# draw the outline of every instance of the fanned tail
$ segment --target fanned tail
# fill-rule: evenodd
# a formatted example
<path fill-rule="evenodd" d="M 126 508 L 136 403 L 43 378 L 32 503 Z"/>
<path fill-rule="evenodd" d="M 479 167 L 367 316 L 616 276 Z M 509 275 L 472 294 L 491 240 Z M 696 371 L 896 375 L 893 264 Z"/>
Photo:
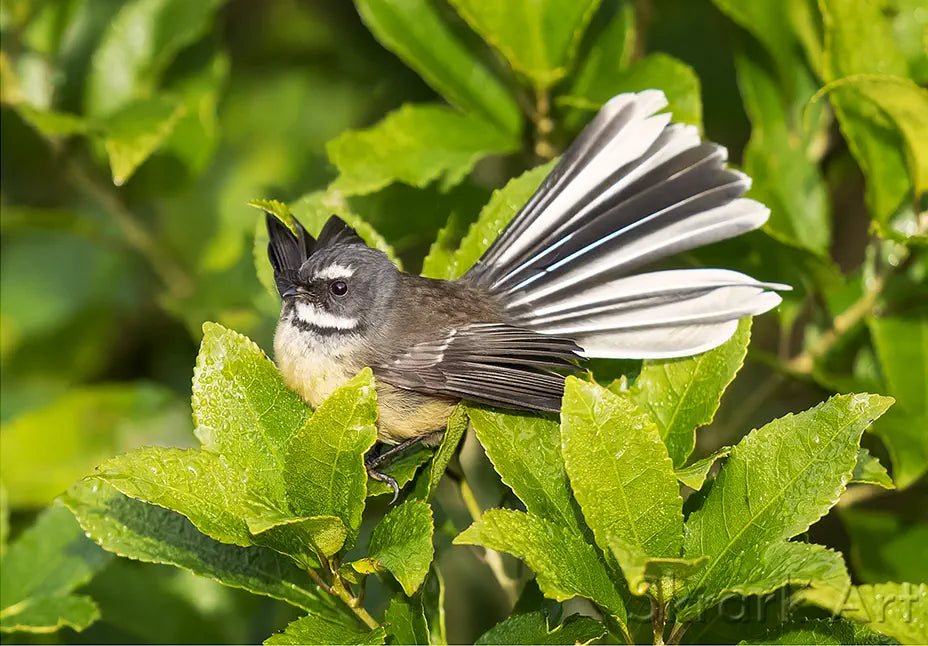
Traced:
<path fill-rule="evenodd" d="M 708 350 L 726 341 L 735 331 L 738 319 L 767 311 L 781 302 L 774 290 L 790 289 L 785 285 L 759 282 L 746 275 L 722 269 L 675 270 L 635 274 L 635 270 L 676 253 L 736 236 L 763 225 L 770 213 L 763 204 L 741 197 L 751 184 L 748 176 L 724 166 L 728 155 L 724 147 L 701 141 L 696 127 L 670 123 L 669 113 L 654 114 L 668 103 L 660 91 L 650 90 L 639 93 L 619 95 L 610 100 L 569 148 L 545 181 L 474 267 L 463 278 L 500 296 L 514 324 L 542 333 L 573 338 L 589 357 L 649 358 L 683 356 Z"/>

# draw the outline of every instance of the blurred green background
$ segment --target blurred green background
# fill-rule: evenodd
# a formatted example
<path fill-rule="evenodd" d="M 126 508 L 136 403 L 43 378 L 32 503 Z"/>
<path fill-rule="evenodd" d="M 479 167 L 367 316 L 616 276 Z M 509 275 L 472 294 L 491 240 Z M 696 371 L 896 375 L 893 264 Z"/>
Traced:
<path fill-rule="evenodd" d="M 928 181 L 928 35 L 928 3 L 918 0 L 652 0 L 591 2 L 588 27 L 569 34 L 559 62 L 520 68 L 521 25 L 514 14 L 496 39 L 457 2 L 358 2 L 367 24 L 348 1 L 2 0 L 2 59 L 0 346 L 0 472 L 13 540 L 63 490 L 108 456 L 145 444 L 189 445 L 193 440 L 188 400 L 201 323 L 216 320 L 253 338 L 269 352 L 278 303 L 258 278 L 256 263 L 266 271 L 263 246 L 253 241 L 263 214 L 246 203 L 256 197 L 287 201 L 296 214 L 346 210 L 372 225 L 395 249 L 407 271 L 418 271 L 436 235 L 459 236 L 497 187 L 562 150 L 601 103 L 615 93 L 657 87 L 666 91 L 677 119 L 700 125 L 706 138 L 728 146 L 731 161 L 756 178 L 752 195 L 772 207 L 765 230 L 685 256 L 680 264 L 725 266 L 795 286 L 778 312 L 756 320 L 749 361 L 727 394 L 713 426 L 698 433 L 698 458 L 775 417 L 807 408 L 835 392 L 871 391 L 892 394 L 899 403 L 863 443 L 889 468 L 899 489 L 858 488 L 814 530 L 816 541 L 848 553 L 857 581 L 928 581 L 928 563 L 893 559 L 890 538 L 924 536 L 928 455 L 928 305 L 925 192 Z M 29 639 L 94 642 L 249 642 L 262 639 L 295 615 L 285 604 L 249 596 L 165 567 L 113 560 L 86 588 L 101 607 L 102 619 L 82 634 L 68 630 Z M 494 114 L 515 113 L 507 136 L 475 143 L 418 114 L 387 126 L 380 121 L 405 104 L 451 104 L 470 115 L 439 71 L 472 63 L 498 77 L 506 96 Z M 449 634 L 454 642 L 470 641 L 510 611 L 475 551 L 445 546 L 440 558 L 448 585 Z M 503 491 L 471 438 L 463 456 L 484 506 L 499 504 Z M 448 50 L 427 20 L 396 26 L 378 15 L 378 6 L 426 7 L 461 51 Z M 593 370 L 602 381 L 636 369 L 626 363 L 602 362 Z M 452 519 L 463 512 L 453 495 L 439 499 Z M 415 48 L 418 37 L 437 49 Z"/>

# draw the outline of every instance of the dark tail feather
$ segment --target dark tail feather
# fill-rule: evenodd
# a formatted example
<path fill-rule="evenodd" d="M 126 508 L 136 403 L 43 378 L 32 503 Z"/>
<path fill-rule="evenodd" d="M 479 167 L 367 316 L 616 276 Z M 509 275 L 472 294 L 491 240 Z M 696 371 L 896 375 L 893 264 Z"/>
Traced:
<path fill-rule="evenodd" d="M 763 225 L 770 213 L 762 204 L 741 197 L 751 184 L 748 176 L 725 167 L 726 149 L 701 140 L 695 127 L 669 123 L 669 114 L 654 114 L 667 104 L 662 92 L 651 90 L 636 94 L 625 94 L 612 98 L 565 153 L 551 174 L 465 278 L 500 296 L 516 324 L 539 332 L 575 338 L 589 357 L 668 357 L 692 354 L 715 347 L 731 336 L 740 317 L 766 312 L 781 301 L 771 289 L 789 289 L 784 285 L 760 283 L 745 275 L 723 270 L 684 270 L 633 275 L 633 271 L 670 255 L 735 236 Z"/>

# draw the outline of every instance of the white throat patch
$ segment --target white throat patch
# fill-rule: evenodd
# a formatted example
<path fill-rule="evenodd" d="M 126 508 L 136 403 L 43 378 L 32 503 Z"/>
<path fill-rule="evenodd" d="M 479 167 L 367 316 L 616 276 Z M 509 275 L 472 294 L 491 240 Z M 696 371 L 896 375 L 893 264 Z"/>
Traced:
<path fill-rule="evenodd" d="M 315 274 L 315 278 L 328 279 L 339 279 L 350 278 L 354 273 L 354 268 L 336 263 L 335 263 L 323 268 Z"/>
<path fill-rule="evenodd" d="M 317 307 L 316 305 L 297 300 L 295 304 L 296 317 L 305 323 L 320 328 L 346 330 L 350 330 L 356 328 L 358 324 L 358 319 L 353 317 L 345 317 L 329 313 Z"/>

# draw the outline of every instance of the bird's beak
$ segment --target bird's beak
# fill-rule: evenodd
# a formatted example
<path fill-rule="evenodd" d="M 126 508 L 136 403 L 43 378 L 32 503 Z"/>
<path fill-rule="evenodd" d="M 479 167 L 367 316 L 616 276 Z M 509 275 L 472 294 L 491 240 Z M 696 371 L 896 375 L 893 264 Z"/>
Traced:
<path fill-rule="evenodd" d="M 284 291 L 281 295 L 282 299 L 286 299 L 290 297 L 294 297 L 298 295 L 299 292 L 296 287 L 290 287 Z"/>

